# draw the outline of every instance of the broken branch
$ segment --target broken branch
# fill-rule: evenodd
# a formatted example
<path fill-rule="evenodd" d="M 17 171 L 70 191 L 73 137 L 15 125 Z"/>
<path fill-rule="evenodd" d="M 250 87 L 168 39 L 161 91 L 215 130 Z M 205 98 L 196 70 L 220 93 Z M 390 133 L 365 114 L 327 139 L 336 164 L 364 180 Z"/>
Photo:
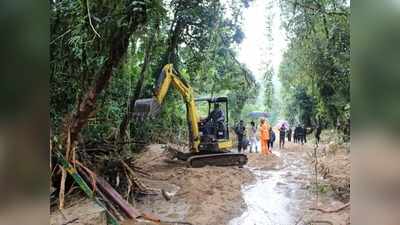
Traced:
<path fill-rule="evenodd" d="M 350 202 L 348 203 L 347 203 L 340 207 L 336 209 L 330 210 L 320 208 L 316 208 L 314 207 L 308 209 L 312 210 L 316 210 L 324 213 L 333 213 L 338 212 L 350 206 Z"/>

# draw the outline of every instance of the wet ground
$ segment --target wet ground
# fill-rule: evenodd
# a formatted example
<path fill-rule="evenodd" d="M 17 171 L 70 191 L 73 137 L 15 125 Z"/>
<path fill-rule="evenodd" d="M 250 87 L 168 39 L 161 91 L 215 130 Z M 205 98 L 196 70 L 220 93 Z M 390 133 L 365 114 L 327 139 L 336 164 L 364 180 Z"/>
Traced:
<path fill-rule="evenodd" d="M 311 163 L 310 155 L 313 146 L 288 143 L 286 149 L 279 150 L 276 146 L 272 155 L 265 156 L 258 153 L 246 153 L 248 157 L 248 163 L 244 168 L 232 167 L 217 167 L 189 168 L 181 164 L 171 163 L 161 145 L 151 145 L 135 159 L 135 165 L 151 176 L 142 176 L 138 173 L 138 177 L 143 184 L 160 194 L 142 196 L 131 203 L 140 210 L 156 214 L 164 221 L 173 221 L 188 222 L 194 225 L 215 225 L 219 224 L 240 225 L 288 225 L 323 224 L 345 225 L 349 224 L 350 209 L 343 210 L 337 213 L 323 213 L 319 211 L 310 210 L 310 206 L 326 209 L 336 209 L 345 204 L 335 198 L 331 191 L 319 194 L 318 203 L 316 206 L 315 182 L 314 169 Z M 170 195 L 169 200 L 161 194 L 161 190 Z M 344 161 L 332 154 L 333 161 Z M 319 182 L 323 182 L 323 178 L 319 176 Z"/>
<path fill-rule="evenodd" d="M 137 158 L 134 164 L 153 176 L 152 178 L 139 178 L 147 186 L 157 190 L 163 190 L 170 195 L 170 200 L 166 200 L 162 195 L 146 196 L 135 202 L 134 206 L 141 210 L 151 212 L 159 216 L 162 221 L 173 221 L 188 222 L 194 225 L 213 225 L 226 224 L 233 218 L 241 213 L 245 208 L 245 203 L 242 197 L 241 188 L 242 184 L 248 184 L 254 181 L 254 176 L 249 169 L 245 168 L 231 167 L 216 167 L 208 166 L 200 168 L 189 168 L 184 165 L 165 161 L 166 157 L 161 145 L 150 145 L 147 150 Z"/>
<path fill-rule="evenodd" d="M 274 149 L 273 154 L 277 156 L 282 162 L 274 168 L 270 168 L 266 170 L 262 168 L 254 168 L 250 161 L 249 168 L 256 176 L 256 183 L 243 187 L 243 197 L 247 206 L 246 210 L 241 216 L 230 221 L 229 225 L 262 225 L 295 224 L 301 215 L 304 207 L 304 200 L 311 198 L 308 188 L 308 180 L 312 177 L 312 172 L 310 166 L 305 160 L 304 151 L 295 152 L 287 150 L 278 150 Z"/>
<path fill-rule="evenodd" d="M 315 178 L 314 171 L 310 163 L 308 154 L 313 148 L 309 145 L 300 145 L 288 143 L 285 149 L 280 150 L 276 146 L 273 152 L 272 162 L 278 162 L 273 166 L 262 167 L 255 157 L 259 158 L 259 155 L 249 154 L 249 162 L 247 166 L 256 178 L 256 183 L 242 186 L 242 194 L 247 207 L 245 211 L 239 216 L 230 221 L 228 225 L 287 225 L 308 224 L 308 221 L 324 221 L 320 218 L 333 222 L 333 224 L 346 224 L 345 220 L 346 216 L 333 214 L 325 215 L 309 211 L 310 207 L 316 206 L 316 197 L 314 183 Z M 318 198 L 319 206 L 327 206 L 330 208 L 343 204 L 332 197 L 334 196 L 323 194 L 319 194 Z M 330 224 L 328 223 L 314 223 L 317 224 Z"/>

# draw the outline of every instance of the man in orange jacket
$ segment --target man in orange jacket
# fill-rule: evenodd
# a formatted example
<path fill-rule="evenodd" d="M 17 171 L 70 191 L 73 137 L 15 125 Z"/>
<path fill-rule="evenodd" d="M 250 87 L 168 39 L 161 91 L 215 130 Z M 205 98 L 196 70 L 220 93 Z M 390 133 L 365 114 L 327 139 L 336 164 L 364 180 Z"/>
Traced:
<path fill-rule="evenodd" d="M 263 155 L 267 155 L 270 153 L 268 145 L 269 139 L 270 138 L 269 131 L 270 126 L 268 124 L 264 118 L 261 118 L 260 121 L 260 136 L 261 152 Z"/>

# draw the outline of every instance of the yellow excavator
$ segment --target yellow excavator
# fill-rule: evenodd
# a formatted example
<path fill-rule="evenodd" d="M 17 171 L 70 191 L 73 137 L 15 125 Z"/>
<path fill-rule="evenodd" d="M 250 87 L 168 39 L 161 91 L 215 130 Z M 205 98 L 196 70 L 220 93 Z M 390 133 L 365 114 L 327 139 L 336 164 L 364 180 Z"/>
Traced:
<path fill-rule="evenodd" d="M 185 161 L 192 167 L 202 167 L 207 165 L 216 166 L 242 166 L 247 163 L 247 157 L 245 154 L 229 152 L 232 147 L 232 142 L 229 138 L 228 113 L 228 101 L 227 97 L 197 98 L 194 97 L 192 88 L 184 78 L 174 69 L 172 64 L 166 64 L 163 68 L 158 78 L 154 89 L 152 98 L 140 99 L 136 100 L 134 105 L 133 114 L 134 120 L 142 121 L 149 118 L 153 118 L 159 114 L 164 99 L 171 85 L 172 84 L 182 96 L 186 106 L 187 121 L 189 128 L 189 152 L 178 152 L 175 156 L 177 159 Z M 227 115 L 216 121 L 212 119 L 211 105 L 218 109 L 223 103 Z M 196 103 L 205 102 L 208 106 L 208 114 L 206 118 L 201 119 L 197 110 Z"/>

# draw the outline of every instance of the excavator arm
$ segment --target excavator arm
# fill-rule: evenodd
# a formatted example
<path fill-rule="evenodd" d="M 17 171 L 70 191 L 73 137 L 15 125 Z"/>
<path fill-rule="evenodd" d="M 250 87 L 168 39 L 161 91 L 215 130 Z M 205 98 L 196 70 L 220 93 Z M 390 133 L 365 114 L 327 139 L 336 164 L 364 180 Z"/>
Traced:
<path fill-rule="evenodd" d="M 189 129 L 189 139 L 191 152 L 198 152 L 198 148 L 200 141 L 199 131 L 198 126 L 199 118 L 198 113 L 196 107 L 192 89 L 190 85 L 183 79 L 179 75 L 174 69 L 172 64 L 166 64 L 163 68 L 161 73 L 157 80 L 157 84 L 153 92 L 153 97 L 145 99 L 139 99 L 135 101 L 133 113 L 134 118 L 139 119 L 144 119 L 150 117 L 154 117 L 158 115 L 165 97 L 166 96 L 171 85 L 175 87 L 182 96 L 186 106 L 187 120 L 188 125 Z"/>

